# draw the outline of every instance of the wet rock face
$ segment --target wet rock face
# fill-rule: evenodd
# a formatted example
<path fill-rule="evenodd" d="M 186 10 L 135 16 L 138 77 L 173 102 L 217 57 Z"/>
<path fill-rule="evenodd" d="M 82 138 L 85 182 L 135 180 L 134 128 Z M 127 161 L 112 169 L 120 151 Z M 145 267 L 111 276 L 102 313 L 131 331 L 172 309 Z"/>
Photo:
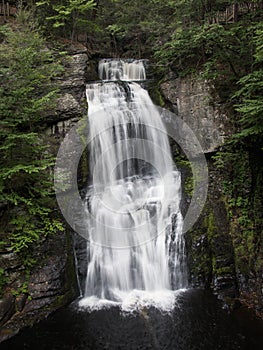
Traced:
<path fill-rule="evenodd" d="M 219 99 L 215 94 L 212 86 L 207 82 L 191 76 L 179 78 L 171 72 L 160 85 L 161 94 L 163 95 L 164 100 L 171 109 L 184 120 L 194 133 L 199 141 L 208 161 L 209 177 L 209 186 L 208 195 L 205 206 L 202 213 L 194 227 L 186 235 L 187 246 L 189 265 L 189 277 L 193 286 L 199 287 L 212 288 L 216 294 L 223 298 L 235 298 L 238 294 L 233 245 L 230 233 L 229 221 L 225 205 L 222 196 L 222 190 L 221 185 L 223 181 L 216 169 L 210 155 L 215 153 L 224 142 L 226 136 L 231 135 L 232 131 L 225 106 L 221 105 Z M 188 181 L 184 178 L 184 174 L 182 171 L 182 181 L 186 207 L 191 198 L 187 194 L 183 185 Z M 190 174 L 185 174 L 187 178 Z"/>
<path fill-rule="evenodd" d="M 78 283 L 81 295 L 85 293 L 85 284 L 87 273 L 88 260 L 87 251 L 87 241 L 82 237 L 79 234 L 75 233 L 73 239 L 74 243 L 74 247 L 76 263 L 76 267 L 78 278 Z"/>
<path fill-rule="evenodd" d="M 187 246 L 189 261 L 189 265 L 191 282 L 193 286 L 210 288 L 220 297 L 226 300 L 237 297 L 238 292 L 234 254 L 234 251 L 230 231 L 229 221 L 224 203 L 221 198 L 221 189 L 219 176 L 210 161 L 209 163 L 210 171 L 210 180 L 207 200 L 201 215 L 194 227 L 187 234 Z"/>
<path fill-rule="evenodd" d="M 12 336 L 24 327 L 39 321 L 47 316 L 52 312 L 70 302 L 79 295 L 79 291 L 75 271 L 75 261 L 73 249 L 73 241 L 68 231 L 50 234 L 34 248 L 33 254 L 36 264 L 30 269 L 26 269 L 20 256 L 13 252 L 0 250 L 0 265 L 8 278 L 8 282 L 3 294 L 0 298 L 0 342 Z M 65 68 L 64 72 L 57 82 L 60 87 L 56 106 L 47 113 L 46 120 L 47 128 L 45 132 L 47 141 L 51 146 L 55 155 L 59 146 L 65 135 L 78 121 L 83 115 L 87 114 L 87 108 L 85 94 L 86 77 L 88 56 L 86 47 L 80 46 L 76 47 L 70 46 L 68 50 L 69 57 L 66 57 L 63 63 Z"/>
<path fill-rule="evenodd" d="M 40 245 L 36 247 L 35 258 L 38 261 L 31 271 L 29 279 L 26 283 L 27 287 L 22 288 L 26 280 L 25 276 L 26 272 L 21 264 L 19 280 L 15 281 L 8 289 L 0 301 L 0 342 L 15 334 L 22 328 L 36 322 L 49 315 L 51 312 L 73 300 L 78 294 L 78 290 L 74 268 L 74 260 L 73 253 L 71 248 L 72 244 L 69 233 L 61 232 L 48 237 Z M 12 258 L 10 261 L 10 268 L 12 268 Z M 11 292 L 19 290 L 22 292 L 16 293 Z"/>
<path fill-rule="evenodd" d="M 74 118 L 80 118 L 86 114 L 87 108 L 85 95 L 85 91 L 87 76 L 88 57 L 87 50 L 84 46 L 80 45 L 74 49 L 73 45 L 69 48 L 67 56 L 61 61 L 64 68 L 63 74 L 57 78 L 55 83 L 58 85 L 59 90 L 57 102 L 55 108 L 48 112 L 46 118 L 46 122 L 52 127 L 60 122 Z"/>
<path fill-rule="evenodd" d="M 79 101 L 82 97 L 83 89 L 85 86 L 86 81 L 87 61 L 88 61 L 87 50 L 81 53 L 73 51 L 64 61 L 63 63 L 65 71 L 62 78 L 59 81 L 59 87 L 64 91 L 73 94 Z"/>
<path fill-rule="evenodd" d="M 231 128 L 228 115 L 225 111 L 225 107 L 221 105 L 218 96 L 211 96 L 214 94 L 213 87 L 203 80 L 199 80 L 190 76 L 183 78 L 178 78 L 171 73 L 170 73 L 160 85 L 161 92 L 165 100 L 168 104 L 173 106 L 173 111 L 181 117 L 193 131 L 198 139 L 205 153 L 214 152 L 224 141 L 226 136 L 231 134 Z"/>
<path fill-rule="evenodd" d="M 0 325 L 4 324 L 5 322 L 9 320 L 9 319 L 15 312 L 15 297 L 11 294 L 5 294 L 0 301 Z"/>
<path fill-rule="evenodd" d="M 60 116 L 60 120 L 63 119 L 68 119 L 72 117 L 73 116 L 78 116 L 82 114 L 82 109 L 79 102 L 74 98 L 72 94 L 68 93 L 64 93 L 58 98 L 57 103 L 57 110 Z"/>
<path fill-rule="evenodd" d="M 237 297 L 237 285 L 234 256 L 234 251 L 231 238 L 229 232 L 230 229 L 226 210 L 223 202 L 220 198 L 216 200 L 212 198 L 213 202 L 212 207 L 212 213 L 210 217 L 210 222 L 208 225 L 211 243 L 212 263 L 212 271 L 213 275 L 211 284 L 214 291 L 224 297 Z"/>

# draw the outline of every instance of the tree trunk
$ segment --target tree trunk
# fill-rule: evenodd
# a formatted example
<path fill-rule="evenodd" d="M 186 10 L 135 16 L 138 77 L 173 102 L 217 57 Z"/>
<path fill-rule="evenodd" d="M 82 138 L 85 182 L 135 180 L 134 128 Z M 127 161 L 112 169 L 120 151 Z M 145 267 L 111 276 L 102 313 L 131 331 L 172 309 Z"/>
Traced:
<path fill-rule="evenodd" d="M 6 21 L 6 11 L 5 2 L 6 1 L 2 0 L 2 8 L 4 20 L 5 23 Z"/>
<path fill-rule="evenodd" d="M 233 21 L 236 22 L 238 21 L 238 4 L 236 3 L 234 4 L 233 5 Z"/>

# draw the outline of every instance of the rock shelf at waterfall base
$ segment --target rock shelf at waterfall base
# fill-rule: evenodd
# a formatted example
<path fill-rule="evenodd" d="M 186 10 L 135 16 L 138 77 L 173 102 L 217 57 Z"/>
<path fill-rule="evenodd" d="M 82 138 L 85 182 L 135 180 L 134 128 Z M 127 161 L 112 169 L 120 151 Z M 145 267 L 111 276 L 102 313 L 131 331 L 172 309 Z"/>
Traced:
<path fill-rule="evenodd" d="M 79 304 L 80 308 L 94 309 L 114 305 L 121 305 L 122 310 L 132 310 L 152 305 L 163 310 L 170 311 L 176 302 L 176 295 L 188 285 L 184 235 L 182 230 L 183 220 L 180 210 L 181 192 L 181 177 L 172 158 L 167 132 L 158 109 L 152 102 L 147 91 L 133 81 L 145 80 L 146 76 L 143 60 L 107 60 L 99 61 L 99 74 L 102 81 L 87 84 L 86 91 L 88 105 L 89 129 L 89 167 L 91 174 L 88 185 L 85 201 L 86 205 L 87 249 L 88 262 L 85 289 Z"/>

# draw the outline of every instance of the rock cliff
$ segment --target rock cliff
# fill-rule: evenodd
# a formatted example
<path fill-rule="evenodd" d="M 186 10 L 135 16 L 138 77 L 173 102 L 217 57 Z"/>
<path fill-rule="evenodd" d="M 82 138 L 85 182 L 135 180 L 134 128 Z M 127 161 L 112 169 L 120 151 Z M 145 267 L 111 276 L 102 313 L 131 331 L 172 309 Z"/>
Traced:
<path fill-rule="evenodd" d="M 64 231 L 48 235 L 34 249 L 33 256 L 36 263 L 32 267 L 29 275 L 23 264 L 20 256 L 11 251 L 2 249 L 0 253 L 1 267 L 6 272 L 7 282 L 0 300 L 0 342 L 14 335 L 22 328 L 33 324 L 48 316 L 52 312 L 68 303 L 78 296 L 79 292 L 76 278 L 72 236 L 68 229 Z M 85 101 L 85 87 L 88 57 L 86 48 L 80 45 L 75 46 L 69 45 L 67 49 L 67 55 L 63 58 L 64 72 L 58 80 L 60 91 L 55 109 L 48 112 L 46 116 L 46 129 L 45 133 L 47 141 L 51 144 L 55 155 L 60 143 L 67 132 L 81 117 L 87 113 L 87 107 Z"/>
<path fill-rule="evenodd" d="M 234 175 L 233 168 L 221 170 L 216 161 L 220 158 L 220 152 L 224 147 L 225 140 L 234 134 L 233 122 L 234 116 L 232 108 L 221 100 L 212 83 L 191 75 L 181 78 L 170 72 L 159 84 L 161 99 L 168 108 L 180 116 L 194 132 L 200 143 L 207 160 L 209 172 L 209 186 L 207 200 L 201 215 L 193 229 L 187 232 L 187 240 L 191 285 L 210 287 L 222 298 L 232 305 L 234 300 L 239 297 L 241 301 L 253 308 L 260 315 L 263 311 L 262 271 L 262 244 L 259 240 L 262 236 L 258 216 L 252 208 L 242 207 L 242 204 L 238 203 L 239 208 L 232 206 L 236 203 L 236 198 L 229 203 L 226 199 L 226 188 L 239 181 L 243 192 L 243 200 L 247 201 L 248 193 L 253 202 L 257 201 L 257 206 L 253 209 L 258 211 L 263 203 L 258 200 L 259 193 L 262 193 L 262 187 L 258 182 L 262 175 L 262 167 L 256 151 L 247 147 L 242 154 L 243 160 L 237 159 L 240 164 L 240 170 Z M 186 172 L 182 167 L 183 172 L 184 194 L 186 201 L 190 202 L 189 188 L 189 168 Z M 251 227 L 247 227 L 246 221 L 251 220 Z M 252 217 L 257 218 L 252 225 Z M 240 179 L 233 178 L 238 175 Z M 239 168 L 237 163 L 234 168 Z M 179 152 L 175 153 L 176 158 Z"/>

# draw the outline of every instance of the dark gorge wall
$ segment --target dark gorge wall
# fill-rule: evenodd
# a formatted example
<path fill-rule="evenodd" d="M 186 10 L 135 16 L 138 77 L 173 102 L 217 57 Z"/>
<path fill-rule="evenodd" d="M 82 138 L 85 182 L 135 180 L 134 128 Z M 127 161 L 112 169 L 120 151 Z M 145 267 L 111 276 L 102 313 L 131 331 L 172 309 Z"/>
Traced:
<path fill-rule="evenodd" d="M 260 315 L 263 310 L 263 293 L 262 214 L 262 164 L 260 147 L 241 147 L 237 145 L 232 148 L 225 149 L 225 141 L 234 134 L 234 116 L 232 107 L 222 102 L 213 85 L 196 75 L 178 78 L 171 73 L 159 84 L 162 103 L 166 105 L 181 117 L 194 132 L 202 147 L 207 160 L 209 172 L 209 184 L 207 200 L 201 215 L 195 225 L 187 234 L 187 239 L 190 281 L 193 286 L 210 287 L 224 300 L 233 305 L 235 298 L 239 298 L 241 302 L 252 308 Z M 188 178 L 183 174 L 184 197 L 190 200 L 189 189 L 189 169 Z"/>
<path fill-rule="evenodd" d="M 73 239 L 69 228 L 65 227 L 63 231 L 51 233 L 41 239 L 32 249 L 32 258 L 35 262 L 30 269 L 24 266 L 24 258 L 8 248 L 0 248 L 0 259 L 5 278 L 0 303 L 0 342 L 12 336 L 22 328 L 33 324 L 48 316 L 53 311 L 65 305 L 78 296 L 79 292 L 76 278 L 73 248 Z M 80 45 L 71 45 L 66 47 L 67 55 L 63 60 L 64 72 L 58 79 L 60 90 L 55 108 L 47 113 L 46 120 L 45 140 L 52 148 L 55 157 L 59 146 L 65 135 L 87 111 L 85 95 L 85 88 L 87 69 L 87 49 Z"/>

